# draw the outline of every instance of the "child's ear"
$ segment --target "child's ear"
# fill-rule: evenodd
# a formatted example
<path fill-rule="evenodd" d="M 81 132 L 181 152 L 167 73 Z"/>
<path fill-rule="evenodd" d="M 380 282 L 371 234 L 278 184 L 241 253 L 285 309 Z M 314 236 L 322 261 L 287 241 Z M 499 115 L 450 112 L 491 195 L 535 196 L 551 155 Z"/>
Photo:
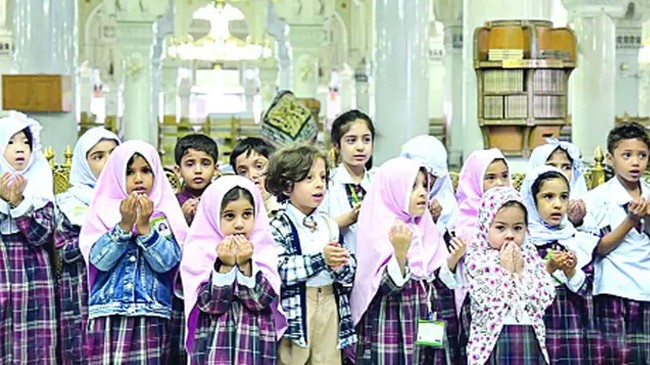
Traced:
<path fill-rule="evenodd" d="M 614 159 L 613 155 L 609 152 L 607 152 L 606 157 L 606 162 L 608 165 L 613 166 L 613 159 Z"/>
<path fill-rule="evenodd" d="M 290 197 L 291 194 L 293 190 L 293 185 L 291 185 L 291 186 L 283 191 L 283 194 L 288 197 Z"/>
<path fill-rule="evenodd" d="M 181 177 L 181 173 L 179 164 L 174 166 L 174 171 L 179 178 Z"/>

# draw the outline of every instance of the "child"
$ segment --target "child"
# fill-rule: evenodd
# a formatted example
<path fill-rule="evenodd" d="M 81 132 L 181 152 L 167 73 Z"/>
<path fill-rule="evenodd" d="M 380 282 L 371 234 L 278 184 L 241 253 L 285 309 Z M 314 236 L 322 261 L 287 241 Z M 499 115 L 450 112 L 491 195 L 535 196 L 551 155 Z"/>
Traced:
<path fill-rule="evenodd" d="M 176 171 L 181 177 L 184 183 L 184 189 L 176 195 L 189 225 L 193 219 L 200 197 L 203 192 L 212 181 L 218 171 L 217 167 L 218 155 L 218 147 L 214 140 L 205 135 L 199 134 L 190 134 L 179 139 L 175 147 L 175 153 Z"/>
<path fill-rule="evenodd" d="M 586 198 L 587 211 L 592 215 L 601 232 L 602 236 L 596 250 L 594 286 L 594 301 L 596 322 L 602 333 L 607 334 L 603 339 L 606 353 L 605 362 L 620 364 L 644 364 L 650 362 L 650 279 L 650 247 L 648 209 L 647 201 L 650 197 L 650 187 L 642 178 L 647 167 L 650 140 L 644 127 L 637 123 L 621 123 L 609 132 L 607 143 L 607 161 L 613 168 L 615 177 L 589 192 Z"/>
<path fill-rule="evenodd" d="M 444 262 L 447 252 L 428 210 L 426 170 L 414 161 L 401 158 L 395 158 L 384 163 L 377 171 L 360 212 L 357 235 L 358 251 L 363 254 L 358 256 L 358 270 L 351 297 L 352 313 L 359 337 L 356 356 L 358 364 L 425 364 L 424 347 L 415 343 L 418 332 L 418 321 L 431 319 L 433 315 L 430 304 L 430 281 L 434 279 L 434 273 Z M 436 359 L 435 363 L 442 363 Z"/>
<path fill-rule="evenodd" d="M 458 204 L 455 197 L 452 183 L 449 174 L 447 164 L 447 152 L 443 144 L 435 137 L 427 135 L 422 135 L 413 138 L 405 143 L 402 147 L 400 156 L 423 163 L 427 170 L 429 182 L 431 186 L 429 194 L 429 209 L 432 217 L 441 231 L 447 228 L 453 231 L 458 217 Z"/>
<path fill-rule="evenodd" d="M 520 194 L 510 187 L 497 187 L 486 192 L 480 203 L 478 233 L 469 246 L 466 260 L 467 273 L 471 303 L 471 323 L 468 347 L 468 365 L 481 365 L 485 364 L 502 365 L 514 364 L 521 365 L 548 363 L 549 359 L 545 342 L 545 328 L 543 318 L 544 311 L 553 301 L 555 294 L 550 276 L 532 244 L 526 237 L 527 213 Z"/>
<path fill-rule="evenodd" d="M 87 321 L 87 305 L 88 299 L 87 270 L 79 248 L 79 232 L 88 212 L 88 207 L 92 199 L 97 179 L 112 152 L 120 142 L 116 135 L 102 127 L 98 127 L 86 131 L 79 139 L 75 145 L 72 164 L 70 170 L 70 179 L 71 187 L 64 193 L 57 195 L 56 199 L 60 214 L 54 237 L 56 247 L 59 251 L 63 261 L 61 276 L 59 284 L 59 300 L 61 360 L 63 364 L 87 364 L 83 350 L 83 336 L 85 332 Z"/>
<path fill-rule="evenodd" d="M 265 187 L 265 182 L 268 166 L 269 159 L 274 151 L 274 147 L 260 138 L 252 137 L 248 137 L 238 142 L 230 155 L 230 164 L 237 175 L 245 177 L 254 182 L 261 192 L 266 210 L 270 218 L 274 217 L 281 208 L 274 196 L 269 193 Z"/>
<path fill-rule="evenodd" d="M 371 176 L 367 169 L 371 169 L 372 161 L 372 155 L 375 132 L 371 119 L 361 111 L 351 110 L 340 115 L 333 122 L 331 133 L 331 142 L 342 162 L 334 170 L 326 198 L 320 209 L 329 216 L 335 219 L 343 235 L 344 242 L 354 251 L 355 241 L 356 223 L 360 207 L 366 192 L 370 185 Z"/>
<path fill-rule="evenodd" d="M 593 311 L 591 294 L 593 278 L 591 264 L 593 252 L 599 240 L 597 236 L 577 231 L 566 216 L 569 205 L 570 188 L 568 178 L 559 170 L 553 167 L 543 165 L 538 168 L 528 172 L 522 186 L 523 199 L 529 215 L 528 229 L 531 240 L 542 259 L 546 259 L 547 267 L 555 279 L 556 299 L 546 312 L 545 321 L 549 356 L 552 364 L 590 364 L 591 349 L 599 346 L 596 328 L 591 324 L 593 317 Z"/>
<path fill-rule="evenodd" d="M 327 190 L 327 173 L 326 156 L 318 149 L 310 145 L 299 145 L 278 151 L 271 157 L 266 184 L 267 190 L 276 196 L 280 202 L 288 201 L 286 208 L 271 221 L 272 232 L 278 248 L 278 270 L 282 280 L 281 295 L 282 307 L 287 317 L 288 328 L 279 345 L 278 364 L 341 364 L 341 351 L 354 344 L 356 339 L 351 316 L 348 296 L 354 277 L 356 262 L 346 243 L 340 244 L 337 222 L 317 211 Z"/>
<path fill-rule="evenodd" d="M 167 363 L 169 354 L 169 331 L 174 279 L 180 259 L 180 248 L 178 242 L 183 242 L 187 229 L 186 222 L 162 167 L 158 153 L 154 147 L 142 141 L 128 141 L 117 147 L 111 155 L 97 183 L 96 191 L 91 202 L 87 219 L 81 229 L 79 245 L 88 266 L 89 304 L 89 320 L 86 346 L 90 363 L 163 363 Z"/>
<path fill-rule="evenodd" d="M 548 143 L 537 147 L 533 151 L 529 160 L 529 172 L 540 166 L 545 165 L 553 166 L 561 170 L 568 178 L 570 182 L 571 194 L 568 210 L 568 218 L 575 227 L 579 227 L 583 226 L 586 213 L 585 205 L 583 200 L 588 191 L 582 168 L 579 149 L 572 143 L 551 139 L 547 139 Z"/>
<path fill-rule="evenodd" d="M 276 364 L 276 332 L 280 337 L 287 323 L 279 308 L 280 277 L 277 270 L 277 254 L 259 189 L 249 180 L 236 176 L 224 176 L 206 190 L 197 215 L 186 240 L 181 268 L 181 275 L 183 280 L 188 322 L 188 350 L 192 364 Z"/>
<path fill-rule="evenodd" d="M 54 203 L 52 171 L 41 151 L 40 138 L 41 125 L 21 113 L 12 112 L 8 117 L 0 119 L 0 142 L 4 152 L 0 164 L 1 179 L 0 184 L 0 230 L 2 242 L 0 246 L 0 337 L 2 341 L 0 348 L 0 364 L 57 364 L 57 333 L 56 290 L 47 248 L 52 243 Z"/>

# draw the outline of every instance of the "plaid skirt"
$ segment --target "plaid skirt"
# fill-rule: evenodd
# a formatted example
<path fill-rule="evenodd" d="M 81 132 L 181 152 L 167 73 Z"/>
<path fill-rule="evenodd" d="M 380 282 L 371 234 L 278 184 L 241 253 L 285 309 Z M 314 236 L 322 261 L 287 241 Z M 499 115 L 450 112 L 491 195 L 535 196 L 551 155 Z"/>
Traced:
<path fill-rule="evenodd" d="M 547 308 L 544 319 L 546 330 L 546 342 L 551 365 L 557 365 L 566 364 L 579 365 L 586 364 L 585 351 L 585 333 L 583 330 L 583 314 L 584 302 L 583 298 L 568 290 L 565 285 L 555 286 L 556 292 L 556 297 L 551 306 Z"/>
<path fill-rule="evenodd" d="M 185 330 L 184 301 L 173 295 L 172 302 L 172 309 L 170 325 L 170 364 L 187 364 L 187 355 L 185 343 Z"/>
<path fill-rule="evenodd" d="M 458 324 L 459 328 L 458 335 L 458 349 L 457 351 L 459 355 L 458 362 L 453 364 L 463 365 L 467 364 L 467 347 L 469 340 L 470 329 L 471 321 L 471 316 L 470 297 L 471 296 L 467 295 L 461 307 L 461 311 L 459 315 Z"/>
<path fill-rule="evenodd" d="M 86 340 L 86 347 L 88 364 L 97 365 L 169 365 L 169 319 L 157 317 L 136 317 L 110 316 L 90 320 Z"/>
<path fill-rule="evenodd" d="M 60 309 L 59 313 L 60 349 L 62 365 L 71 365 L 76 364 L 81 365 L 88 364 L 84 356 L 83 345 L 87 320 L 88 283 L 87 282 L 86 267 L 84 261 L 81 259 L 71 263 L 64 263 L 59 284 L 59 301 Z"/>
<path fill-rule="evenodd" d="M 603 335 L 604 355 L 602 359 L 602 364 L 633 364 L 644 365 L 650 363 L 650 302 L 642 302 L 609 295 L 599 295 L 594 298 L 596 324 Z"/>
<path fill-rule="evenodd" d="M 446 335 L 444 349 L 437 349 L 430 347 L 424 347 L 425 360 L 425 364 L 434 365 L 454 365 L 459 364 L 460 354 L 460 350 L 458 342 L 459 336 L 459 325 L 455 307 L 454 290 L 448 288 L 441 280 L 437 279 L 432 282 L 432 309 L 437 315 L 437 319 L 445 322 Z"/>
<path fill-rule="evenodd" d="M 540 348 L 539 343 L 532 326 L 516 325 L 508 325 L 504 326 L 492 352 L 485 365 L 544 365 L 546 362 Z"/>

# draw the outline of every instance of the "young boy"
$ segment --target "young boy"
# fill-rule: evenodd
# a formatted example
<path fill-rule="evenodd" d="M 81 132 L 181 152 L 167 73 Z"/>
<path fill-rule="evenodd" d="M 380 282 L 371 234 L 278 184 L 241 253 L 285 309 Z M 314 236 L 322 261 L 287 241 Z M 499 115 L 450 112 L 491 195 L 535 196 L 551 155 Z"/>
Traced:
<path fill-rule="evenodd" d="M 278 355 L 278 364 L 341 364 L 341 351 L 357 342 L 350 311 L 349 295 L 354 278 L 356 261 L 346 246 L 339 243 L 339 227 L 333 219 L 319 213 L 317 209 L 323 200 L 327 187 L 328 173 L 325 154 L 311 145 L 300 145 L 277 151 L 271 158 L 265 187 L 282 202 L 287 201 L 286 209 L 280 212 L 271 222 L 272 232 L 279 249 L 279 259 L 278 270 L 282 280 L 281 293 L 281 303 L 287 318 L 288 327 L 280 344 Z"/>
<path fill-rule="evenodd" d="M 181 177 L 184 182 L 184 189 L 176 195 L 178 199 L 188 224 L 191 224 L 201 195 L 210 183 L 217 172 L 218 151 L 218 147 L 215 141 L 206 135 L 200 134 L 190 134 L 179 139 L 175 147 L 175 153 L 176 171 Z"/>
<path fill-rule="evenodd" d="M 648 216 L 650 193 L 650 186 L 643 179 L 648 162 L 650 140 L 644 127 L 637 123 L 622 123 L 609 132 L 607 145 L 608 151 L 607 160 L 615 172 L 615 177 L 588 193 L 586 201 L 588 214 L 593 216 L 601 232 L 602 237 L 595 251 L 594 303 L 596 324 L 602 333 L 608 335 L 603 337 L 606 363 L 626 364 L 649 363 L 650 356 L 650 281 L 642 279 L 650 277 L 650 220 Z"/>
<path fill-rule="evenodd" d="M 230 156 L 230 164 L 234 170 L 235 174 L 245 177 L 254 182 L 260 190 L 269 217 L 274 217 L 281 208 L 276 199 L 265 189 L 265 183 L 269 159 L 274 151 L 274 147 L 262 139 L 255 137 L 249 137 L 238 142 L 234 148 Z"/>

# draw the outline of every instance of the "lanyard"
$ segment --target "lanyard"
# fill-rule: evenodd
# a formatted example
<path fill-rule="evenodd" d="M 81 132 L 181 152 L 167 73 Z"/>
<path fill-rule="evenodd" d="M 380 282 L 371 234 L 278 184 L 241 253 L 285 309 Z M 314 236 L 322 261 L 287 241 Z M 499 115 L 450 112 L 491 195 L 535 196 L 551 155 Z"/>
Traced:
<path fill-rule="evenodd" d="M 428 288 L 424 280 L 420 280 L 419 283 L 424 291 L 427 293 L 426 297 L 427 315 L 429 320 L 436 321 L 437 319 L 437 313 L 434 313 L 432 309 L 431 299 L 432 297 L 432 285 L 430 284 L 429 283 Z"/>
<path fill-rule="evenodd" d="M 350 192 L 355 203 L 355 204 L 359 204 L 360 202 L 360 200 L 356 192 L 356 189 L 354 188 L 354 184 L 347 184 L 348 189 Z"/>

